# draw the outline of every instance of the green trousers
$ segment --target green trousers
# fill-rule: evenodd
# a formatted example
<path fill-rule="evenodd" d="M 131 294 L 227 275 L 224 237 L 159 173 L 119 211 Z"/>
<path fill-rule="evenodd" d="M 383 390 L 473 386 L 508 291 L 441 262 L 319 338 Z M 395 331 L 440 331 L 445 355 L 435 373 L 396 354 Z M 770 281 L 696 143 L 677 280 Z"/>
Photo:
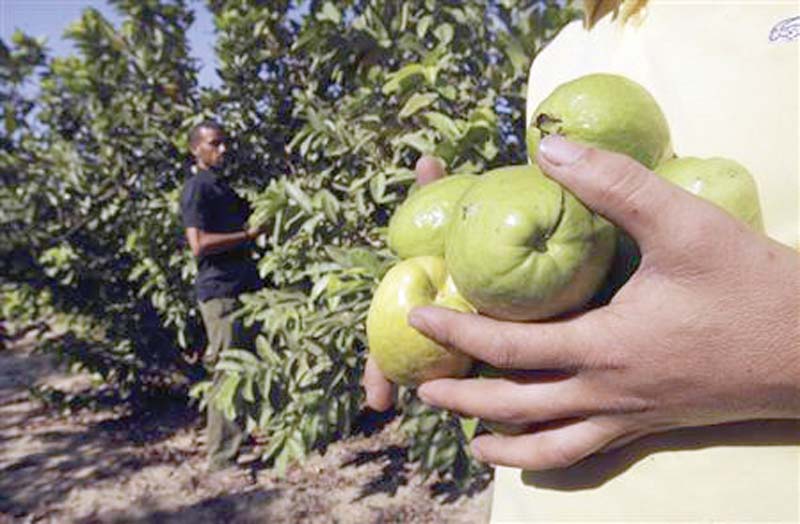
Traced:
<path fill-rule="evenodd" d="M 232 319 L 232 313 L 240 306 L 237 298 L 214 298 L 198 304 L 206 330 L 208 342 L 203 359 L 204 365 L 212 377 L 214 388 L 219 387 L 223 374 L 213 370 L 222 351 L 232 348 L 253 350 L 256 329 L 246 329 L 241 319 Z M 207 408 L 207 457 L 209 470 L 216 470 L 235 464 L 244 435 L 241 420 L 228 420 L 222 411 L 210 405 Z"/>

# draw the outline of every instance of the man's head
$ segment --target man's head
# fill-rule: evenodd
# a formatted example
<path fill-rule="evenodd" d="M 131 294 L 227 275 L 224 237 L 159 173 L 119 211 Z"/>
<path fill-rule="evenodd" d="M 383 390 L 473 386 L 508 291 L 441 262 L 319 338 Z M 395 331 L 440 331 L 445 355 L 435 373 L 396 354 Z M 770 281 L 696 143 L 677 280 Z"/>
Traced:
<path fill-rule="evenodd" d="M 208 120 L 194 126 L 189 133 L 189 147 L 199 169 L 207 169 L 220 166 L 222 164 L 226 150 L 224 131 L 218 123 Z"/>

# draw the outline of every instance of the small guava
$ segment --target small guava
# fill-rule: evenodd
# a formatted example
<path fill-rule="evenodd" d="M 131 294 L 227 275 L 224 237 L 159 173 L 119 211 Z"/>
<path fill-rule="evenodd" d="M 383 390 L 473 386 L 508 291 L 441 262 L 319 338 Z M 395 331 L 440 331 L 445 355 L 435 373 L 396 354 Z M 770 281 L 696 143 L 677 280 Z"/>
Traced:
<path fill-rule="evenodd" d="M 419 256 L 444 256 L 444 234 L 448 228 L 453 210 L 464 192 L 478 180 L 479 176 L 463 174 L 446 177 L 419 187 L 397 208 L 390 220 L 388 231 L 388 245 L 399 257 L 404 259 Z"/>
<path fill-rule="evenodd" d="M 764 230 L 757 186 L 753 177 L 745 167 L 733 160 L 720 157 L 714 157 L 705 159 L 693 157 L 684 157 L 667 160 L 654 171 L 664 178 L 690 192 L 716 205 L 760 232 Z"/>
<path fill-rule="evenodd" d="M 573 141 L 600 149 L 621 153 L 629 156 L 651 169 L 673 155 L 668 123 L 657 101 L 643 86 L 623 76 L 611 74 L 599 73 L 584 76 L 562 84 L 540 103 L 532 115 L 526 134 L 529 158 L 534 159 L 541 139 L 548 134 L 557 134 Z"/>
<path fill-rule="evenodd" d="M 466 376 L 474 361 L 466 354 L 443 347 L 425 336 L 407 323 L 408 313 L 416 306 L 434 305 L 464 312 L 475 312 L 474 308 L 461 296 L 446 270 L 444 259 L 440 257 L 422 256 L 401 261 L 389 270 L 381 281 L 373 296 L 368 313 L 366 326 L 369 350 L 378 367 L 386 377 L 394 383 L 406 386 L 415 386 L 424 381 L 437 378 Z"/>

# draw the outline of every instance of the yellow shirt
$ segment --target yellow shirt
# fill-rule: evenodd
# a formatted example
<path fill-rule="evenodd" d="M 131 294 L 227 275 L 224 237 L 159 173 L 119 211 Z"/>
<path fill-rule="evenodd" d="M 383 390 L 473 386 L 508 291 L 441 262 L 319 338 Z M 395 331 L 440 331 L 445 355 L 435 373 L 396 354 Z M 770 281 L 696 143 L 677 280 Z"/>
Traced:
<path fill-rule="evenodd" d="M 745 165 L 757 180 L 767 234 L 785 244 L 798 247 L 800 148 L 800 81 L 800 4 L 796 1 L 651 1 L 644 11 L 624 25 L 608 16 L 587 32 L 578 21 L 567 26 L 535 60 L 530 71 L 527 106 L 528 119 L 540 101 L 562 82 L 597 71 L 623 74 L 645 86 L 659 102 L 669 122 L 675 151 L 680 156 L 727 156 Z M 501 467 L 496 469 L 492 522 L 800 522 L 800 421 L 773 421 L 681 430 L 644 439 L 620 451 L 597 456 L 566 470 L 536 473 Z"/>

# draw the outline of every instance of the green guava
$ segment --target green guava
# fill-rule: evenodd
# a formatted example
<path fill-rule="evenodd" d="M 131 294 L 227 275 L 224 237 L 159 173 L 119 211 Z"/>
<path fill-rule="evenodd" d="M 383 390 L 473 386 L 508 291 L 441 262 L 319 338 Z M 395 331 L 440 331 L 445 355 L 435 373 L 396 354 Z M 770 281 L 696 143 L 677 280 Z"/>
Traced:
<path fill-rule="evenodd" d="M 462 296 L 482 313 L 496 318 L 522 321 L 547 319 L 579 308 L 598 290 L 608 270 L 615 247 L 616 230 L 610 223 L 584 206 L 576 197 L 545 175 L 535 164 L 500 168 L 486 173 L 462 196 L 448 232 L 445 254 L 447 268 Z"/>
<path fill-rule="evenodd" d="M 388 246 L 402 259 L 423 255 L 444 256 L 444 237 L 454 208 L 464 192 L 478 180 L 477 175 L 452 175 L 419 187 L 397 209 L 390 220 L 388 231 Z"/>
<path fill-rule="evenodd" d="M 669 159 L 656 168 L 655 172 L 664 178 L 696 195 L 713 203 L 744 222 L 757 231 L 764 231 L 756 183 L 752 176 L 740 163 L 724 158 L 713 158 L 703 159 L 691 157 Z M 612 265 L 605 283 L 600 290 L 591 300 L 587 307 L 596 307 L 608 303 L 624 284 L 629 280 L 640 264 L 641 254 L 636 242 L 624 232 L 620 232 Z"/>
<path fill-rule="evenodd" d="M 667 160 L 654 171 L 664 178 L 690 192 L 716 205 L 760 232 L 764 230 L 757 186 L 753 177 L 745 167 L 731 159 L 716 157 L 704 159 L 692 157 L 685 157 Z"/>
<path fill-rule="evenodd" d="M 626 154 L 651 169 L 673 155 L 669 129 L 665 116 L 653 96 L 641 85 L 623 76 L 601 73 L 583 76 L 560 85 L 536 108 L 527 128 L 526 139 L 529 157 L 534 160 L 541 139 L 548 134 L 559 134 L 570 140 L 597 148 Z"/>
<path fill-rule="evenodd" d="M 419 306 L 434 305 L 464 312 L 475 312 L 474 308 L 461 296 L 447 272 L 444 258 L 431 256 L 420 256 L 401 261 L 389 270 L 380 283 L 373 296 L 366 323 L 369 351 L 382 373 L 392 382 L 406 386 L 415 386 L 426 380 L 447 377 L 464 377 L 469 371 L 473 362 L 472 358 L 458 351 L 445 348 L 426 337 L 407 323 L 407 317 L 412 308 Z"/>

